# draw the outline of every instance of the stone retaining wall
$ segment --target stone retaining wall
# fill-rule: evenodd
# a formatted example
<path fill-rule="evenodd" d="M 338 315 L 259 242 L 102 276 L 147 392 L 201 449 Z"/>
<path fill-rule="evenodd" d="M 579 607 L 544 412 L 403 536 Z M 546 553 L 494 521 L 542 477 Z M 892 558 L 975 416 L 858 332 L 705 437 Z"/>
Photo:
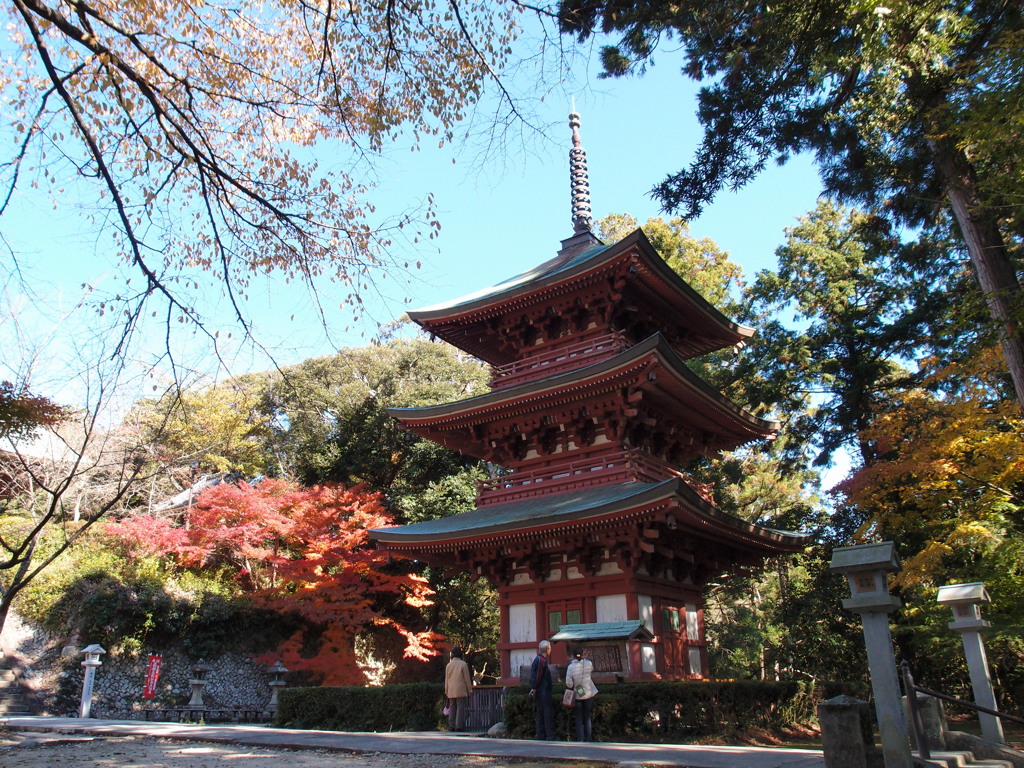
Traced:
<path fill-rule="evenodd" d="M 225 654 L 216 659 L 196 659 L 179 649 L 146 648 L 137 656 L 112 650 L 101 657 L 102 665 L 96 669 L 91 717 L 105 719 L 143 719 L 144 709 L 186 707 L 193 695 L 189 680 L 195 677 L 193 670 L 198 664 L 209 668 L 204 675 L 207 684 L 203 690 L 204 705 L 221 709 L 265 710 L 271 697 L 270 678 L 267 669 L 244 654 Z M 37 713 L 59 716 L 78 716 L 84 673 L 81 650 L 88 643 L 80 641 L 71 646 L 12 617 L 5 629 L 2 647 L 15 662 L 21 682 L 28 691 L 29 706 Z M 155 698 L 143 699 L 143 689 L 149 653 L 162 653 L 162 665 Z"/>

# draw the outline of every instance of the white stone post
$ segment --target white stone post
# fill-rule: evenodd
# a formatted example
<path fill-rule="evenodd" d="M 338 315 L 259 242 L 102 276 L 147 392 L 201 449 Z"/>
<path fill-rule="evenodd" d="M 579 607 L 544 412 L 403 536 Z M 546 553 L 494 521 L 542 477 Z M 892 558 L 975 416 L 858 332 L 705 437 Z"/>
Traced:
<path fill-rule="evenodd" d="M 97 644 L 93 644 L 86 647 L 82 652 L 85 658 L 81 663 L 85 669 L 85 673 L 80 708 L 80 718 L 90 718 L 94 680 L 96 668 L 102 665 L 100 656 L 107 651 Z"/>
<path fill-rule="evenodd" d="M 991 601 L 982 581 L 944 586 L 939 588 L 937 602 L 950 605 L 955 619 L 947 625 L 950 629 L 960 632 L 976 704 L 995 711 L 997 707 L 991 681 L 984 644 L 981 632 L 991 626 L 990 622 L 982 619 L 980 613 L 980 604 Z M 994 743 L 1006 744 L 1000 719 L 992 714 L 978 712 L 983 738 Z"/>
<path fill-rule="evenodd" d="M 885 768 L 913 768 L 911 750 L 902 705 L 888 616 L 902 605 L 900 599 L 889 594 L 886 574 L 901 569 L 892 541 L 873 544 L 835 548 L 830 566 L 847 577 L 852 597 L 843 601 L 843 607 L 861 615 L 877 721 L 881 738 Z"/>

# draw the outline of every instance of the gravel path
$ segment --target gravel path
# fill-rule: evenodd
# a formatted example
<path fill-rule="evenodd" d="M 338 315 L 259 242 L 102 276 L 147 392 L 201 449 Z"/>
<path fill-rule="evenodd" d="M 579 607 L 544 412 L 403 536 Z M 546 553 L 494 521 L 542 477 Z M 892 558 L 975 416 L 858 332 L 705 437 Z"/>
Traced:
<path fill-rule="evenodd" d="M 352 753 L 318 749 L 314 750 L 276 749 L 131 736 L 111 737 L 24 731 L 0 731 L 0 765 L 4 768 L 276 768 L 284 764 L 290 768 L 502 768 L 513 764 L 517 768 L 585 768 L 609 765 L 601 763 L 537 761 L 475 756 L 439 755 L 402 755 L 379 753 Z"/>

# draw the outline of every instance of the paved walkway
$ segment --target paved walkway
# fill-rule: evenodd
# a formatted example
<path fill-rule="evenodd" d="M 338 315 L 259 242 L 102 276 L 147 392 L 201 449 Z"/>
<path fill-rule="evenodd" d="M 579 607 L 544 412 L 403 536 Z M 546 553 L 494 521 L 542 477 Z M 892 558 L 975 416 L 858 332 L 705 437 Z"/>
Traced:
<path fill-rule="evenodd" d="M 822 753 L 817 750 L 742 747 L 608 743 L 549 742 L 530 740 L 496 739 L 480 736 L 430 732 L 363 733 L 282 729 L 253 725 L 193 725 L 189 724 L 46 717 L 16 717 L 0 718 L 0 725 L 19 730 L 75 732 L 103 735 L 141 735 L 163 738 L 217 742 L 254 746 L 326 749 L 363 752 L 477 755 L 541 759 L 583 759 L 615 764 L 651 764 L 692 768 L 824 768 Z"/>

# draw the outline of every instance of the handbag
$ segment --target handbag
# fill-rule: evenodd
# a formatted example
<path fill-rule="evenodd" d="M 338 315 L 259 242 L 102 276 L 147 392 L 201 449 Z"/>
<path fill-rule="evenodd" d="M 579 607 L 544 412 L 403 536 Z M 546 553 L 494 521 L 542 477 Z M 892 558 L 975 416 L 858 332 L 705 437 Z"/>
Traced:
<path fill-rule="evenodd" d="M 446 700 L 446 703 L 443 709 L 443 715 L 447 717 L 451 712 L 451 704 L 450 700 Z"/>
<path fill-rule="evenodd" d="M 564 693 L 562 701 L 563 706 L 570 707 L 574 706 L 577 694 L 575 689 L 571 688 L 567 688 Z"/>

